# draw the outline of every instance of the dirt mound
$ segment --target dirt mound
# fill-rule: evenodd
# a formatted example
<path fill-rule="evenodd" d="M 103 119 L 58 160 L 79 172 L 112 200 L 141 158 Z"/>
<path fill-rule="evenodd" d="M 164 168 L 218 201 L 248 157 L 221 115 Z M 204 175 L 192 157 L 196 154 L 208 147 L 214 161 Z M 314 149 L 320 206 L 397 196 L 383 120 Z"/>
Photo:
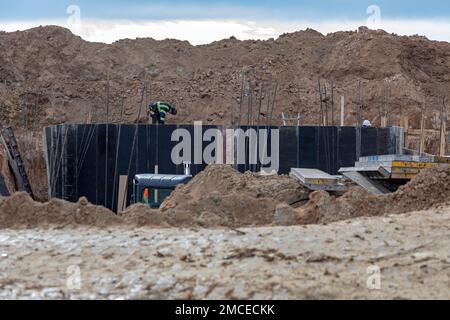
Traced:
<path fill-rule="evenodd" d="M 409 183 L 401 187 L 397 192 L 381 196 L 374 196 L 359 187 L 351 188 L 346 194 L 341 197 L 337 198 L 331 196 L 325 192 L 316 192 L 311 194 L 309 203 L 297 210 L 298 215 L 294 224 L 308 223 L 309 224 L 333 222 L 363 216 L 379 216 L 387 214 L 397 214 L 430 209 L 447 204 L 450 197 L 450 170 L 446 169 L 437 168 L 424 170 Z"/>
<path fill-rule="evenodd" d="M 138 227 L 170 227 L 169 223 L 167 223 L 163 214 L 159 210 L 151 209 L 149 206 L 142 204 L 131 205 L 125 212 L 119 215 L 124 222 Z"/>
<path fill-rule="evenodd" d="M 230 227 L 256 226 L 267 225 L 273 223 L 276 206 L 282 203 L 292 204 L 308 199 L 309 192 L 294 180 L 286 176 L 262 176 L 250 172 L 242 174 L 225 165 L 211 165 L 195 177 L 189 184 L 178 187 L 162 205 L 160 211 L 166 221 L 173 226 L 192 226 L 196 225 L 207 227 L 225 226 Z"/>
<path fill-rule="evenodd" d="M 383 87 L 387 79 L 392 81 L 392 98 L 389 102 L 390 121 L 398 123 L 401 108 L 410 114 L 410 120 L 420 124 L 420 107 L 425 97 L 428 101 L 427 108 L 434 108 L 442 93 L 450 89 L 450 58 L 447 53 L 450 48 L 450 43 L 432 41 L 418 37 L 403 37 L 362 28 L 357 32 L 340 32 L 323 35 L 312 30 L 300 31 L 265 41 L 243 41 L 229 39 L 195 47 L 184 41 L 170 40 L 158 41 L 151 39 L 121 40 L 110 45 L 85 41 L 63 28 L 48 26 L 25 31 L 0 34 L 0 91 L 4 112 L 0 116 L 16 125 L 37 129 L 44 124 L 53 124 L 67 122 L 85 122 L 90 111 L 93 121 L 106 121 L 106 86 L 108 75 L 110 80 L 109 120 L 135 121 L 139 112 L 138 107 L 141 96 L 142 80 L 147 79 L 151 86 L 147 99 L 168 99 L 179 107 L 180 113 L 169 120 L 179 123 L 199 120 L 219 124 L 230 123 L 232 107 L 236 107 L 239 94 L 241 70 L 252 65 L 257 72 L 257 80 L 273 75 L 279 85 L 278 103 L 283 105 L 275 110 L 275 119 L 283 112 L 287 114 L 301 112 L 304 123 L 317 124 L 319 120 L 319 107 L 316 91 L 318 77 L 335 80 L 337 94 L 346 96 L 348 112 L 347 119 L 348 124 L 356 122 L 357 83 L 360 78 L 365 83 L 364 94 L 367 106 L 363 109 L 364 117 L 374 122 L 379 118 L 379 105 L 382 101 Z M 122 113 L 122 96 L 125 100 Z"/>
<path fill-rule="evenodd" d="M 76 204 L 57 199 L 44 203 L 35 202 L 25 193 L 17 193 L 7 198 L 0 198 L 0 229 L 11 228 L 59 228 L 83 226 L 98 227 L 121 226 L 126 228 L 143 227 L 165 228 L 170 227 L 200 227 L 207 228 L 228 227 L 233 228 L 274 225 L 284 226 L 327 223 L 365 216 L 381 216 L 387 214 L 397 214 L 449 206 L 450 190 L 450 169 L 429 169 L 422 172 L 408 184 L 400 188 L 396 193 L 375 197 L 359 187 L 354 187 L 341 197 L 334 197 L 325 192 L 310 193 L 294 180 L 286 176 L 262 176 L 252 173 L 241 174 L 228 166 L 220 165 L 212 165 L 198 175 L 187 185 L 179 186 L 163 204 L 159 211 L 140 204 L 132 206 L 119 217 L 104 207 L 91 205 L 85 198 L 81 198 Z M 290 205 L 306 201 L 310 199 L 304 206 L 297 209 Z"/>
<path fill-rule="evenodd" d="M 17 193 L 9 197 L 0 199 L 0 228 L 38 228 L 55 227 L 59 228 L 80 226 L 105 227 L 123 222 L 114 213 L 103 207 L 90 204 L 85 198 L 81 198 L 78 203 L 72 203 L 57 199 L 53 199 L 46 203 L 34 202 L 29 195 L 25 193 Z"/>
<path fill-rule="evenodd" d="M 203 172 L 198 175 L 187 185 L 178 187 L 173 193 L 163 204 L 160 210 L 154 210 L 142 204 L 132 206 L 119 216 L 103 207 L 90 204 L 86 198 L 81 198 L 78 203 L 72 203 L 57 199 L 44 203 L 34 201 L 25 193 L 17 193 L 10 197 L 0 199 L 0 228 L 41 228 L 54 227 L 59 228 L 80 226 L 105 227 L 118 225 L 132 227 L 219 227 L 223 226 L 232 227 L 268 225 L 273 223 L 276 206 L 282 203 L 294 204 L 300 201 L 307 201 L 309 192 L 302 187 L 294 180 L 285 176 L 261 176 L 251 173 L 242 174 L 227 166 L 214 165 L 209 167 Z"/>

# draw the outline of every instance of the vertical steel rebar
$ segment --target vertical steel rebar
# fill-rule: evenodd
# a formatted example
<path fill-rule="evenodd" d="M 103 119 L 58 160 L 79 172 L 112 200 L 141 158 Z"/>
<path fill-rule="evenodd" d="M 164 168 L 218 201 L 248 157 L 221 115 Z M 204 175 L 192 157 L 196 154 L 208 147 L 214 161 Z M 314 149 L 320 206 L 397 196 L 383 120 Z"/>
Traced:
<path fill-rule="evenodd" d="M 269 127 L 273 126 L 272 125 L 273 115 L 275 110 L 276 104 L 276 98 L 278 86 L 278 82 L 276 82 L 275 85 L 273 97 L 272 104 L 272 106 L 271 110 L 270 117 Z"/>
<path fill-rule="evenodd" d="M 106 91 L 106 123 L 109 123 L 109 99 L 110 93 L 109 72 L 107 76 Z"/>
<path fill-rule="evenodd" d="M 249 80 L 248 85 L 248 108 L 247 121 L 247 125 L 250 126 L 251 124 L 251 116 L 253 100 L 253 85 L 251 80 Z"/>
<path fill-rule="evenodd" d="M 324 113 L 323 102 L 322 93 L 321 82 L 319 78 L 318 81 L 318 87 L 320 103 L 320 121 L 319 121 L 321 126 L 325 125 L 324 124 Z"/>
<path fill-rule="evenodd" d="M 334 94 L 335 85 L 334 80 L 332 80 L 331 85 L 331 126 L 334 126 Z"/>
<path fill-rule="evenodd" d="M 244 96 L 245 75 L 244 72 L 245 71 L 242 71 L 241 76 L 241 86 L 240 101 L 238 119 L 238 126 L 242 125 L 241 124 L 242 118 L 242 112 Z"/>

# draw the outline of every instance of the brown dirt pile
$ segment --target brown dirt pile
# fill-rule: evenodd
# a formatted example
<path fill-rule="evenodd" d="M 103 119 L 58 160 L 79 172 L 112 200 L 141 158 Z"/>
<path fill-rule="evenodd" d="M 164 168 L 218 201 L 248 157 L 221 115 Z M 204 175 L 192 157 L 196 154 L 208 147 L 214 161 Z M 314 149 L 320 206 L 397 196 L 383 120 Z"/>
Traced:
<path fill-rule="evenodd" d="M 40 228 L 55 227 L 60 228 L 82 226 L 105 227 L 121 223 L 121 219 L 116 216 L 110 211 L 104 207 L 91 205 L 85 198 L 81 198 L 78 203 L 72 203 L 57 199 L 53 199 L 46 203 L 34 202 L 29 195 L 25 193 L 17 193 L 7 198 L 0 198 L 0 228 Z"/>
<path fill-rule="evenodd" d="M 91 205 L 85 198 L 81 198 L 78 203 L 70 203 L 56 198 L 46 203 L 35 202 L 25 193 L 17 193 L 10 197 L 0 199 L 0 228 L 41 228 L 54 227 L 58 228 L 82 226 L 103 227 L 118 225 L 137 227 L 236 227 L 268 225 L 273 223 L 276 206 L 282 203 L 293 204 L 299 201 L 307 201 L 309 192 L 292 179 L 285 176 L 261 176 L 251 173 L 242 174 L 227 166 L 213 165 L 198 175 L 187 185 L 178 187 L 174 192 L 164 203 L 160 210 L 154 210 L 142 204 L 132 206 L 125 212 L 118 216 L 104 207 Z"/>
<path fill-rule="evenodd" d="M 262 176 L 250 172 L 242 174 L 225 165 L 212 165 L 195 177 L 189 184 L 178 187 L 175 191 L 162 205 L 160 211 L 166 221 L 173 226 L 190 226 L 197 225 L 205 227 L 222 226 L 233 227 L 256 226 L 267 225 L 273 223 L 276 206 L 282 203 L 291 204 L 308 199 L 309 192 L 293 179 L 286 176 Z"/>
<path fill-rule="evenodd" d="M 234 228 L 273 225 L 283 226 L 328 223 L 364 216 L 381 216 L 387 214 L 397 214 L 449 206 L 450 190 L 450 170 L 440 169 L 429 169 L 424 171 L 408 184 L 402 187 L 395 193 L 376 197 L 358 187 L 354 187 L 341 197 L 334 197 L 325 192 L 315 192 L 311 194 L 294 180 L 285 176 L 260 176 L 252 173 L 240 174 L 229 166 L 212 165 L 198 175 L 187 185 L 179 186 L 163 204 L 160 210 L 154 210 L 144 205 L 134 205 L 121 215 L 117 216 L 106 208 L 89 204 L 85 198 L 81 198 L 78 203 L 70 203 L 56 198 L 46 203 L 35 202 L 26 193 L 17 193 L 7 198 L 0 198 L 0 229 L 11 228 L 59 228 L 83 226 L 100 227 L 118 226 L 163 228 L 168 227 L 201 227 L 208 228 L 227 227 Z M 307 204 L 297 209 L 289 205 L 307 200 L 309 195 L 310 200 Z"/>
<path fill-rule="evenodd" d="M 296 211 L 297 215 L 294 224 L 300 224 L 305 223 L 309 224 L 322 223 L 326 223 L 363 216 L 381 216 L 387 214 L 398 214 L 429 209 L 444 205 L 448 203 L 450 196 L 450 170 L 446 169 L 428 169 L 423 171 L 408 184 L 400 188 L 397 192 L 381 196 L 374 196 L 359 187 L 351 188 L 346 194 L 341 197 L 337 198 L 331 196 L 325 192 L 316 192 L 311 194 L 309 202 L 304 206 Z"/>
<path fill-rule="evenodd" d="M 319 120 L 319 107 L 316 90 L 318 77 L 335 80 L 337 95 L 345 95 L 347 103 L 347 125 L 356 122 L 357 82 L 363 80 L 365 101 L 364 117 L 379 124 L 379 106 L 385 81 L 390 80 L 392 84 L 392 98 L 389 102 L 390 121 L 398 124 L 400 108 L 410 115 L 410 123 L 418 128 L 423 100 L 427 99 L 428 114 L 438 110 L 442 92 L 450 91 L 450 43 L 431 41 L 423 37 L 402 37 L 381 31 L 372 31 L 363 27 L 353 32 L 338 32 L 325 35 L 310 29 L 282 35 L 278 38 L 265 41 L 240 41 L 232 38 L 200 46 L 193 46 L 185 41 L 170 40 L 158 41 L 151 39 L 121 40 L 112 44 L 90 43 L 72 34 L 68 29 L 48 25 L 20 32 L 0 33 L 0 94 L 1 98 L 0 119 L 20 127 L 40 131 L 43 124 L 85 122 L 90 111 L 94 122 L 106 121 L 106 81 L 109 74 L 110 83 L 109 120 L 119 121 L 122 113 L 122 95 L 124 99 L 124 122 L 137 120 L 142 80 L 147 79 L 151 86 L 147 99 L 167 99 L 179 106 L 180 113 L 169 121 L 180 123 L 201 120 L 210 123 L 222 124 L 230 122 L 232 108 L 237 106 L 240 85 L 240 72 L 251 65 L 258 72 L 257 81 L 272 75 L 279 85 L 275 118 L 280 119 L 281 113 L 301 113 L 303 121 L 309 124 L 317 124 Z"/>

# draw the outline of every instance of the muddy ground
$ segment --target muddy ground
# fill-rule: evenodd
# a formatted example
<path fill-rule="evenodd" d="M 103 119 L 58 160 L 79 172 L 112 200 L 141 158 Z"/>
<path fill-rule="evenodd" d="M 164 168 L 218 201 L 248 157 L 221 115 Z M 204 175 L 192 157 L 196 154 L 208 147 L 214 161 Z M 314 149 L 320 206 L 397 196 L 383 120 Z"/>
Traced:
<path fill-rule="evenodd" d="M 325 225 L 237 229 L 167 229 L 133 228 L 116 226 L 105 229 L 82 227 L 44 229 L 5 229 L 0 231 L 0 299 L 227 299 L 436 299 L 450 299 L 450 208 L 375 218 L 362 218 Z M 377 287 L 377 270 L 380 270 L 380 287 Z"/>
<path fill-rule="evenodd" d="M 241 174 L 226 166 L 209 166 L 188 184 L 177 188 L 158 211 L 142 205 L 133 206 L 119 217 L 104 207 L 92 205 L 84 197 L 75 203 L 54 199 L 45 203 L 33 201 L 26 193 L 19 193 L 7 198 L 0 198 L 0 299 L 274 299 L 419 299 L 450 299 L 450 211 L 448 182 L 450 170 L 427 169 L 394 194 L 376 197 L 354 188 L 342 196 L 314 193 L 310 194 L 292 178 L 279 176 L 258 176 L 251 173 Z M 304 205 L 294 206 L 300 200 Z"/>

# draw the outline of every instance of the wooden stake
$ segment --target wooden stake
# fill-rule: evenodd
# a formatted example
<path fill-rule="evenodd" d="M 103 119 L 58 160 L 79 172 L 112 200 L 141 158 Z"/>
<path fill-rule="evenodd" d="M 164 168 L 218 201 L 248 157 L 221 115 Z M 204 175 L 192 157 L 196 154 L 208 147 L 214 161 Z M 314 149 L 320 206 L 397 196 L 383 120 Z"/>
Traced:
<path fill-rule="evenodd" d="M 363 94 L 362 83 L 360 79 L 358 82 L 358 97 L 357 116 L 357 126 L 360 127 L 362 126 L 363 119 L 362 118 L 363 98 Z"/>
<path fill-rule="evenodd" d="M 118 198 L 117 207 L 117 212 L 120 213 L 126 210 L 126 202 L 127 192 L 128 176 L 122 174 L 119 178 Z"/>
<path fill-rule="evenodd" d="M 91 124 L 92 122 L 92 107 L 91 107 L 88 113 L 86 122 L 87 124 Z"/>
<path fill-rule="evenodd" d="M 334 79 L 331 83 L 331 126 L 332 126 L 336 125 L 334 123 L 334 92 L 335 86 Z"/>
<path fill-rule="evenodd" d="M 420 144 L 419 151 L 422 156 L 425 152 L 425 124 L 426 126 L 425 119 L 425 101 L 422 108 L 421 118 L 420 137 Z"/>
<path fill-rule="evenodd" d="M 387 126 L 387 118 L 386 114 L 382 114 L 381 119 L 381 126 L 382 128 L 386 128 Z"/>
<path fill-rule="evenodd" d="M 406 148 L 408 148 L 409 128 L 409 120 L 408 116 L 402 116 L 401 119 L 401 127 L 405 128 L 404 129 L 404 143 Z"/>
<path fill-rule="evenodd" d="M 443 98 L 443 103 L 441 111 L 441 122 L 440 141 L 440 154 L 439 152 L 440 157 L 445 157 L 446 153 L 446 148 L 447 140 L 446 133 L 447 117 L 445 103 L 445 98 Z"/>
<path fill-rule="evenodd" d="M 340 121 L 340 125 L 341 127 L 345 126 L 345 97 L 343 96 L 341 96 L 341 110 Z"/>

